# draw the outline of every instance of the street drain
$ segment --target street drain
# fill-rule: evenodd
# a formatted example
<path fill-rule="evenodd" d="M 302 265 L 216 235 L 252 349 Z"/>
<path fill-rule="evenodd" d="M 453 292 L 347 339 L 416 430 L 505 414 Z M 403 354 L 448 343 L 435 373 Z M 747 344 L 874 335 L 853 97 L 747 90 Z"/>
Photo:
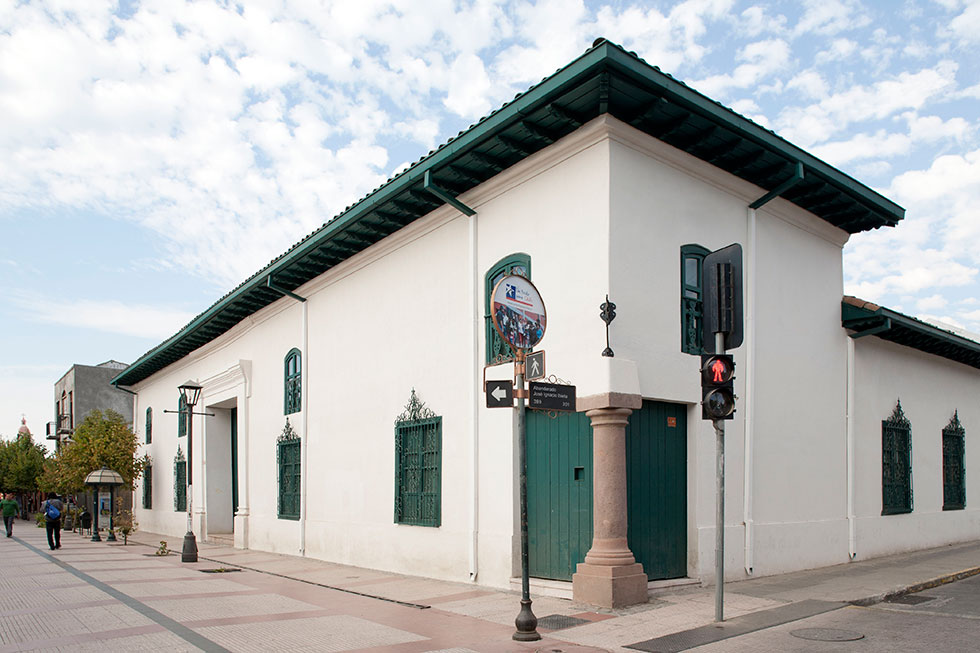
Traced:
<path fill-rule="evenodd" d="M 564 615 L 552 614 L 538 619 L 538 626 L 545 629 L 552 630 L 560 630 L 588 623 L 590 621 L 583 619 Z"/>
<path fill-rule="evenodd" d="M 907 605 L 917 605 L 934 600 L 936 597 L 927 596 L 911 594 L 902 595 L 886 599 L 886 602 Z"/>
<path fill-rule="evenodd" d="M 863 634 L 853 631 L 829 628 L 807 628 L 795 630 L 790 632 L 791 635 L 798 638 L 807 640 L 832 642 L 853 641 L 865 638 Z"/>

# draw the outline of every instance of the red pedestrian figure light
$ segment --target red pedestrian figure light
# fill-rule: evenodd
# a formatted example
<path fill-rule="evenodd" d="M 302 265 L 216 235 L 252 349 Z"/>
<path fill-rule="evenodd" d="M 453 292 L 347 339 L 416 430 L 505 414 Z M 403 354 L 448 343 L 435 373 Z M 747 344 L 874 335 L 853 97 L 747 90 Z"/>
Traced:
<path fill-rule="evenodd" d="M 726 366 L 721 358 L 717 358 L 711 366 L 711 370 L 713 373 L 713 382 L 721 383 L 725 381 L 724 374 L 726 370 Z"/>

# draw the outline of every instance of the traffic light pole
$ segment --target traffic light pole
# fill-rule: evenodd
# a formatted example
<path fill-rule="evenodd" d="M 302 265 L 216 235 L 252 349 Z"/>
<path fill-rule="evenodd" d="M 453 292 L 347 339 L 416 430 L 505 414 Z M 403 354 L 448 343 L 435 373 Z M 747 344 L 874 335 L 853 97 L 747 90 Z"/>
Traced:
<path fill-rule="evenodd" d="M 526 423 L 525 390 L 524 380 L 525 376 L 525 351 L 518 350 L 515 361 L 516 369 L 516 390 L 517 402 L 516 411 L 518 431 L 520 499 L 520 526 L 522 594 L 520 611 L 515 621 L 516 630 L 511 639 L 518 641 L 539 641 L 541 636 L 536 630 L 538 621 L 531 608 L 532 603 L 529 592 L 529 553 L 527 503 Z"/>
<path fill-rule="evenodd" d="M 715 605 L 715 622 L 722 622 L 724 618 L 724 539 L 725 517 L 725 422 L 721 419 L 712 420 L 716 436 L 716 511 L 715 574 L 716 582 Z M 725 354 L 725 334 L 718 331 L 715 335 L 715 353 Z"/>

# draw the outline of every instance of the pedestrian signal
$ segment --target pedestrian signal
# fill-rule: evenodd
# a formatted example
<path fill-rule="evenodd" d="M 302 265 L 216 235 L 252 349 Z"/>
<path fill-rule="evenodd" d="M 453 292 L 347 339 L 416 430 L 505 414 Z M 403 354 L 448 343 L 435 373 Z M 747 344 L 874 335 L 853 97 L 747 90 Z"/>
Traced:
<path fill-rule="evenodd" d="M 732 419 L 735 411 L 735 399 L 733 385 L 735 364 L 732 355 L 723 354 L 719 355 L 701 355 L 702 415 L 702 419 L 710 420 L 725 419 Z"/>

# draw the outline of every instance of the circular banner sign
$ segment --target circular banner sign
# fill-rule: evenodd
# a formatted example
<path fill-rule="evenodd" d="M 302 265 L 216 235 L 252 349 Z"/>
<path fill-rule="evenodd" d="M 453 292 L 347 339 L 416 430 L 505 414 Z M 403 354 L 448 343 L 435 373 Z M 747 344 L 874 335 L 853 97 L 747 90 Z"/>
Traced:
<path fill-rule="evenodd" d="M 498 282 L 492 291 L 491 313 L 494 327 L 503 339 L 515 350 L 531 350 L 542 340 L 546 327 L 546 311 L 542 298 L 532 283 L 526 278 L 516 275 L 508 275 Z"/>

